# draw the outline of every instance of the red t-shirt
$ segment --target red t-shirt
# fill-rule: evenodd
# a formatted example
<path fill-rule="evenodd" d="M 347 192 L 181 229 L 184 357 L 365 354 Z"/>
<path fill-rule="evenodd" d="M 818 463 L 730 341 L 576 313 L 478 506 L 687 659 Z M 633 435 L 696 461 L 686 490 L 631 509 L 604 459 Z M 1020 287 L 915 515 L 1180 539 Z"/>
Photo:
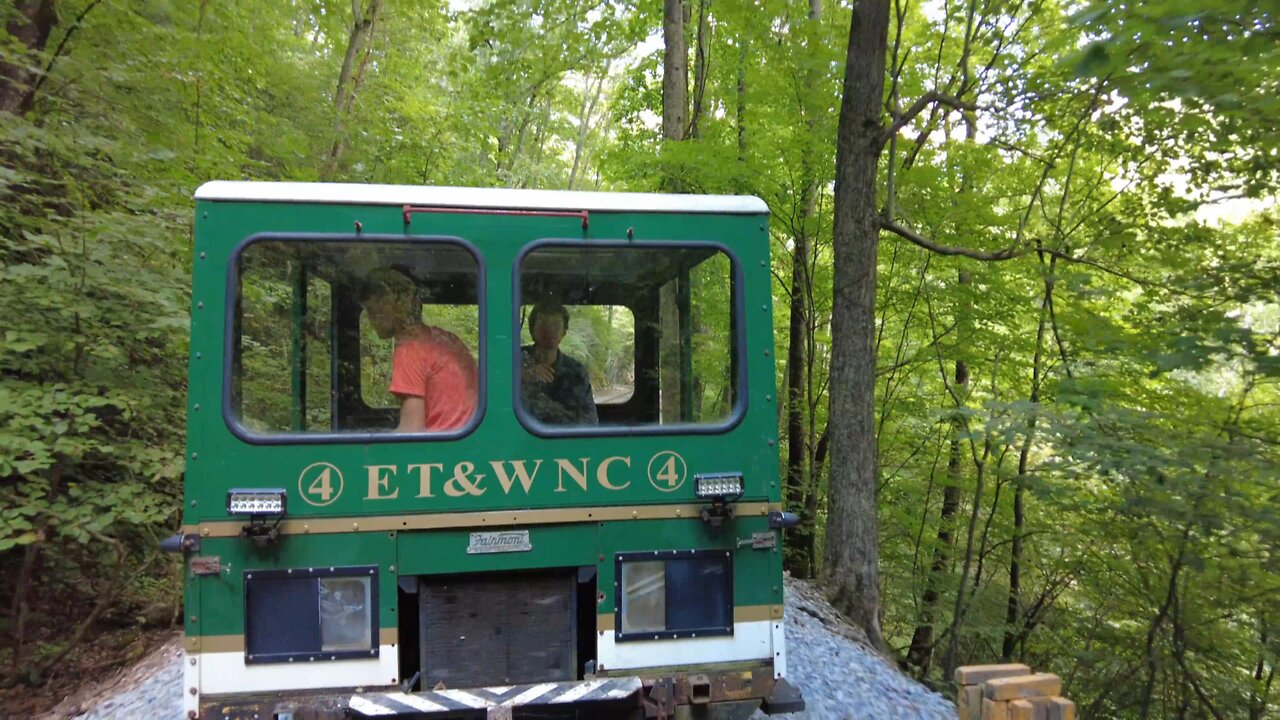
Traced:
<path fill-rule="evenodd" d="M 419 396 L 425 399 L 426 432 L 441 432 L 461 428 L 470 420 L 476 410 L 478 398 L 477 364 L 467 347 L 457 336 L 446 330 L 431 326 L 422 326 L 411 336 L 397 341 L 394 353 L 390 387 L 390 392 L 398 396 Z"/>

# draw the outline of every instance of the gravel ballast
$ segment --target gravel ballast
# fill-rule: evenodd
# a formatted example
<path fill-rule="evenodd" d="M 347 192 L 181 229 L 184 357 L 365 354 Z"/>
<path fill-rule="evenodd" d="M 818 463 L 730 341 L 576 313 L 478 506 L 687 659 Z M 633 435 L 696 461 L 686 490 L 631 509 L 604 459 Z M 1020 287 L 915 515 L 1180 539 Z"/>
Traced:
<path fill-rule="evenodd" d="M 786 678 L 801 690 L 806 702 L 806 711 L 782 716 L 796 720 L 954 720 L 958 714 L 952 701 L 909 678 L 872 649 L 860 631 L 848 625 L 811 584 L 788 579 L 785 596 Z M 762 720 L 769 717 L 758 711 L 752 720 Z"/>
<path fill-rule="evenodd" d="M 803 692 L 807 707 L 803 712 L 781 717 L 804 720 L 954 720 L 957 714 L 952 702 L 909 678 L 869 648 L 859 633 L 842 621 L 817 590 L 807 583 L 787 580 L 786 601 L 787 678 Z M 172 645 L 162 649 L 139 665 L 148 665 L 145 672 L 126 673 L 125 678 L 117 678 L 115 687 L 93 693 L 94 699 L 80 704 L 77 720 L 131 720 L 143 718 L 170 718 L 182 720 L 182 655 Z M 768 717 L 758 712 L 752 718 L 761 720 Z M 74 713 L 62 713 L 51 717 L 69 717 Z"/>

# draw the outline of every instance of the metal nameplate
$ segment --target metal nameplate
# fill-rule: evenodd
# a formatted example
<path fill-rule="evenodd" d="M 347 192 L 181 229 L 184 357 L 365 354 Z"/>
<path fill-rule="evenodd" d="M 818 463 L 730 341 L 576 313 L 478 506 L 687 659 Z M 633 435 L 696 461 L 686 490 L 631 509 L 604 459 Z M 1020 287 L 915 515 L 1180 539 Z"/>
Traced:
<path fill-rule="evenodd" d="M 771 530 L 767 532 L 754 532 L 752 538 L 752 549 L 771 549 L 776 547 L 777 543 L 777 534 Z"/>
<path fill-rule="evenodd" d="M 476 532 L 470 534 L 470 541 L 467 550 L 467 554 L 476 554 L 531 551 L 532 547 L 528 530 L 520 530 L 516 531 Z"/>
<path fill-rule="evenodd" d="M 737 547 L 745 547 L 749 546 L 753 549 L 771 549 L 776 547 L 777 543 L 777 535 L 772 531 L 766 532 L 754 532 L 751 538 L 738 539 Z"/>
<path fill-rule="evenodd" d="M 220 556 L 195 556 L 190 559 L 190 566 L 192 574 L 200 576 L 212 575 L 216 575 L 220 573 L 222 569 Z"/>

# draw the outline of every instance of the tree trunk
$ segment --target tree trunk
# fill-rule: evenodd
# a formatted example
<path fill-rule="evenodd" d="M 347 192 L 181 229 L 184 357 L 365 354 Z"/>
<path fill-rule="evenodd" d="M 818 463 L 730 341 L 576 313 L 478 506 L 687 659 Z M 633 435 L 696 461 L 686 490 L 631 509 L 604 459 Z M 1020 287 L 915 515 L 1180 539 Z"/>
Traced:
<path fill-rule="evenodd" d="M 907 657 L 908 664 L 919 669 L 921 678 L 927 673 L 935 647 L 934 626 L 938 617 L 937 609 L 941 596 L 939 587 L 950 563 L 954 540 L 953 535 L 955 516 L 960 503 L 960 486 L 963 480 L 962 443 L 965 427 L 961 415 L 963 399 L 968 395 L 969 369 L 965 361 L 957 359 L 954 364 L 953 384 L 949 395 L 959 399 L 951 424 L 947 470 L 947 481 L 943 489 L 943 499 L 939 514 L 938 528 L 929 573 L 922 596 L 918 624 L 914 631 Z M 963 347 L 968 337 L 969 308 L 966 304 L 957 311 L 957 347 Z M 968 271 L 959 271 L 958 282 L 962 288 L 971 282 Z"/>
<path fill-rule="evenodd" d="M 709 67 L 710 39 L 709 14 L 712 0 L 699 0 L 699 17 L 697 29 L 695 53 L 694 94 L 688 137 L 696 139 L 700 137 L 699 121 L 702 114 L 707 75 Z"/>
<path fill-rule="evenodd" d="M 682 0 L 664 0 L 664 45 L 663 90 L 663 139 L 677 141 L 685 139 L 688 77 L 687 62 L 687 47 L 684 29 L 684 10 Z"/>
<path fill-rule="evenodd" d="M 16 0 L 13 4 L 6 27 L 8 34 L 26 50 L 26 57 L 18 56 L 16 63 L 0 62 L 0 113 L 22 114 L 30 110 L 35 98 L 34 90 L 40 75 L 36 55 L 43 51 L 53 28 L 58 22 L 57 11 L 54 0 Z"/>
<path fill-rule="evenodd" d="M 747 37 L 739 37 L 736 94 L 736 113 L 737 157 L 744 183 L 746 178 L 745 170 L 747 145 L 746 94 L 747 87 L 746 76 L 746 66 L 748 55 Z"/>
<path fill-rule="evenodd" d="M 1259 619 L 1259 629 L 1260 649 L 1253 676 L 1254 682 L 1251 688 L 1248 702 L 1249 714 L 1249 720 L 1261 720 L 1266 710 L 1267 701 L 1271 693 L 1271 686 L 1275 676 L 1276 668 L 1273 662 L 1268 670 L 1268 647 L 1269 643 L 1267 619 L 1263 614 Z"/>
<path fill-rule="evenodd" d="M 959 445 L 955 438 L 958 433 L 954 427 L 947 467 L 948 483 L 944 486 L 937 533 L 930 568 L 922 598 L 918 624 L 914 631 L 906 660 L 909 665 L 918 668 L 920 676 L 926 675 L 935 646 L 934 625 L 937 620 L 937 609 L 940 599 L 939 583 L 950 563 L 950 555 L 953 545 L 954 519 L 959 506 L 960 492 L 959 488 L 961 459 Z M 958 361 L 955 368 L 957 384 L 963 376 L 967 382 L 967 369 L 962 361 Z"/>
<path fill-rule="evenodd" d="M 818 84 L 813 62 L 806 62 L 798 94 L 802 99 L 802 110 L 808 131 L 801 153 L 801 181 L 800 214 L 793 224 L 792 274 L 790 300 L 786 409 L 788 447 L 786 489 L 788 507 L 804 509 L 800 525 L 787 532 L 787 541 L 791 551 L 786 567 L 797 577 L 809 578 L 816 572 L 816 518 L 808 509 L 817 505 L 817 475 L 810 473 L 806 479 L 805 468 L 811 464 L 813 445 L 812 412 L 806 425 L 804 410 L 815 401 L 809 390 L 812 377 L 814 323 L 811 314 L 813 289 L 810 274 L 810 255 L 812 228 L 821 182 L 816 163 L 816 109 L 813 105 L 811 88 Z M 800 51 L 807 57 L 819 48 L 817 26 L 821 18 L 821 6 L 816 5 L 811 8 Z"/>
<path fill-rule="evenodd" d="M 592 77 L 589 71 L 584 81 L 583 96 L 579 114 L 577 131 L 574 147 L 574 156 L 567 189 L 573 190 L 577 184 L 587 153 L 591 129 L 591 121 L 595 114 L 595 110 L 603 94 L 603 86 L 609 74 L 611 61 L 605 63 L 604 67 L 596 79 L 593 88 Z"/>
<path fill-rule="evenodd" d="M 889 0 L 858 0 L 853 8 L 838 130 L 833 229 L 834 263 L 832 334 L 830 511 L 826 528 L 825 569 L 835 607 L 866 631 L 868 637 L 878 648 L 885 648 L 879 621 L 878 527 L 876 502 L 878 463 L 874 416 L 875 355 L 874 350 L 874 315 L 879 228 L 876 193 L 877 165 L 880 149 L 889 8 Z"/>
<path fill-rule="evenodd" d="M 372 43 L 384 0 L 370 0 L 367 8 L 362 8 L 362 0 L 352 0 L 353 19 L 347 48 L 334 95 L 334 117 L 333 140 L 321 174 L 323 179 L 331 179 L 336 175 L 342 154 L 345 149 L 346 121 L 350 115 L 372 52 Z M 356 59 L 361 58 L 357 70 Z"/>
<path fill-rule="evenodd" d="M 1048 308 L 1052 300 L 1055 268 L 1057 257 L 1050 259 L 1045 280 L 1045 293 L 1041 305 L 1033 361 L 1033 373 L 1029 400 L 1033 407 L 1026 434 L 1019 454 L 1018 473 L 1014 488 L 1013 527 L 1012 532 L 1009 577 L 1009 594 L 1006 611 L 1006 631 L 1003 639 L 1001 657 L 1003 662 L 1010 662 L 1022 633 L 1016 628 L 1021 608 L 1021 576 L 1022 542 L 1025 521 L 1024 486 L 1027 475 L 1030 448 L 1034 440 L 1038 416 L 1036 406 L 1040 400 L 1043 353 L 1043 344 L 1047 326 Z"/>
<path fill-rule="evenodd" d="M 805 377 L 808 321 L 806 304 L 808 277 L 808 240 L 803 217 L 793 238 L 793 248 L 788 342 L 786 407 L 788 448 L 785 503 L 788 508 L 797 509 L 804 507 L 807 493 L 804 472 L 808 455 L 803 410 L 805 403 Z M 786 531 L 785 543 L 791 551 L 785 556 L 784 567 L 796 577 L 808 578 L 811 564 L 812 537 L 814 533 L 814 518 L 802 514 L 800 525 Z"/>

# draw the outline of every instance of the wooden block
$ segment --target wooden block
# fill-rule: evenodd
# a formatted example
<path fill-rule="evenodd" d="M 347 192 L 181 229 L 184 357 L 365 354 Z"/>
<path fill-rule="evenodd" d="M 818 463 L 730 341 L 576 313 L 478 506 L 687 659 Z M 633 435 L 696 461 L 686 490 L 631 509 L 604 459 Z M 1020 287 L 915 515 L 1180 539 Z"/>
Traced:
<path fill-rule="evenodd" d="M 1047 708 L 1047 720 L 1075 720 L 1075 706 L 1073 702 L 1065 698 L 1059 697 L 1054 697 L 1049 699 L 1046 704 Z"/>
<path fill-rule="evenodd" d="M 1003 677 L 1027 675 L 1032 674 L 1031 668 L 1024 664 L 990 664 L 959 667 L 954 672 L 954 681 L 960 685 L 979 685 L 988 680 Z"/>
<path fill-rule="evenodd" d="M 1055 696 L 1061 692 L 1061 680 L 1056 674 L 1038 673 L 1036 674 L 992 679 L 983 683 L 984 697 L 994 700 L 1006 700 Z"/>
<path fill-rule="evenodd" d="M 1009 720 L 1036 720 L 1035 715 L 1035 707 L 1029 700 L 1014 700 L 1009 702 Z"/>
<path fill-rule="evenodd" d="M 957 695 L 957 713 L 960 720 L 980 720 L 982 710 L 983 690 L 981 685 L 968 685 L 959 687 Z"/>
<path fill-rule="evenodd" d="M 988 698 L 984 698 L 982 704 L 981 720 L 1010 720 L 1010 716 L 1009 703 L 1005 701 L 996 701 Z"/>

